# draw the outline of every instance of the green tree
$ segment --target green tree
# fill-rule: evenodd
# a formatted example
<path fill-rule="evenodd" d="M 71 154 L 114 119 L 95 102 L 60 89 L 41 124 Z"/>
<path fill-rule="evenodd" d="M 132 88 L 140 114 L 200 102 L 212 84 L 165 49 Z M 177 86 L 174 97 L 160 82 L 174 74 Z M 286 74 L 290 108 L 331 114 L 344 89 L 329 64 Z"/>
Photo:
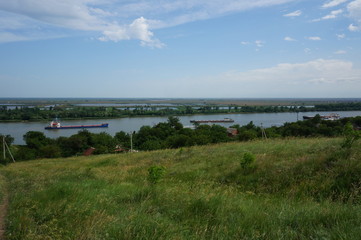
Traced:
<path fill-rule="evenodd" d="M 44 135 L 44 133 L 37 131 L 28 131 L 23 137 L 24 140 L 26 144 L 29 148 L 37 149 L 37 150 L 44 146 L 48 144 L 51 140 Z"/>
<path fill-rule="evenodd" d="M 122 146 L 123 147 L 130 148 L 131 146 L 130 147 L 131 142 L 130 144 L 131 139 L 130 134 L 125 133 L 127 132 L 121 131 L 119 132 L 117 132 L 114 137 L 115 143 Z"/>
<path fill-rule="evenodd" d="M 168 122 L 171 127 L 177 130 L 180 130 L 184 127 L 183 126 L 180 122 L 179 118 L 171 116 L 168 118 Z"/>
<path fill-rule="evenodd" d="M 112 136 L 107 133 L 103 132 L 96 134 L 92 134 L 92 143 L 94 148 L 96 149 L 94 153 L 97 154 L 110 153 L 114 152 L 115 147 L 116 145 L 115 140 Z"/>

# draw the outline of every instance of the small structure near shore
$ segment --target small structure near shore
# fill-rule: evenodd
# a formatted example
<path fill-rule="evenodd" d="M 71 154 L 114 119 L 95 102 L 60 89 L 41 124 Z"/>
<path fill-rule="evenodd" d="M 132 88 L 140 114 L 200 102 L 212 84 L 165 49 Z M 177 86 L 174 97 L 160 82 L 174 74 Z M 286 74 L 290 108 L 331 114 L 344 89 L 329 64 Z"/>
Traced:
<path fill-rule="evenodd" d="M 95 148 L 93 147 L 89 147 L 91 148 L 86 149 L 83 154 L 84 156 L 88 156 L 92 155 L 95 150 Z"/>

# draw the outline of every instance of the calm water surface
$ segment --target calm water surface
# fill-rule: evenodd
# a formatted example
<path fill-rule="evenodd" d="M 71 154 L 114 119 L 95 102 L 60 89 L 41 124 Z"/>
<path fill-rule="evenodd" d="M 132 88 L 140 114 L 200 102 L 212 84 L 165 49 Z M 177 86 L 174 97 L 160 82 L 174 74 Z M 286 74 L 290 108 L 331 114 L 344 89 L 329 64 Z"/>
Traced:
<path fill-rule="evenodd" d="M 234 123 L 221 123 L 222 126 L 228 127 L 235 124 L 243 125 L 247 124 L 251 121 L 258 126 L 270 127 L 273 126 L 280 126 L 287 122 L 294 122 L 298 120 L 302 120 L 302 116 L 307 115 L 312 116 L 318 113 L 321 115 L 327 115 L 333 112 L 307 112 L 303 113 L 254 113 L 242 114 L 210 115 L 179 116 L 180 121 L 185 127 L 192 126 L 189 120 L 220 120 L 226 118 L 230 118 L 234 120 Z M 123 131 L 128 132 L 137 131 L 144 125 L 153 126 L 161 122 L 166 122 L 169 117 L 136 117 L 134 118 L 106 119 L 90 120 L 82 120 L 62 121 L 62 125 L 85 125 L 105 123 L 109 123 L 109 128 L 99 128 L 87 129 L 94 133 L 106 132 L 114 136 L 116 132 Z M 0 123 L 0 134 L 9 134 L 15 138 L 14 144 L 24 144 L 23 137 L 24 134 L 29 131 L 39 131 L 44 132 L 47 137 L 54 138 L 62 136 L 68 137 L 76 133 L 80 130 L 78 129 L 45 130 L 44 127 L 49 124 L 45 122 L 20 122 L 16 123 Z M 361 111 L 349 111 L 345 112 L 337 112 L 342 117 L 348 117 L 361 116 Z"/>

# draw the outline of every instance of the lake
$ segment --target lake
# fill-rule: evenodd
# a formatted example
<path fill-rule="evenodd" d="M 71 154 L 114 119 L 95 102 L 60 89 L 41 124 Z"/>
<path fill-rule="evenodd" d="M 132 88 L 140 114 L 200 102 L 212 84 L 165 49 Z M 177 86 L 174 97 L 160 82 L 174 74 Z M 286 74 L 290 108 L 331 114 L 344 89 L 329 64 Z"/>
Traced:
<path fill-rule="evenodd" d="M 189 120 L 220 120 L 226 118 L 230 118 L 234 120 L 234 123 L 221 123 L 220 125 L 227 127 L 235 124 L 244 125 L 248 124 L 251 120 L 256 125 L 265 127 L 280 126 L 287 122 L 294 122 L 298 120 L 302 120 L 303 115 L 312 116 L 316 114 L 327 115 L 334 112 L 305 112 L 301 113 L 253 113 L 231 114 L 198 115 L 186 116 L 179 116 L 181 123 L 186 127 L 192 126 Z M 105 123 L 109 123 L 109 128 L 93 128 L 88 130 L 94 133 L 106 132 L 113 136 L 114 136 L 116 132 L 122 131 L 127 132 L 137 131 L 144 125 L 153 126 L 161 122 L 166 122 L 169 117 L 133 117 L 131 118 L 108 119 L 86 120 L 80 120 L 62 121 L 62 125 L 87 125 Z M 46 130 L 43 128 L 49 124 L 45 122 L 17 122 L 13 123 L 0 123 L 0 134 L 10 135 L 15 138 L 14 144 L 25 144 L 23 140 L 23 135 L 29 131 L 39 131 L 44 132 L 47 137 L 54 138 L 62 136 L 68 137 L 76 133 L 81 129 Z M 348 117 L 361 116 L 361 111 L 341 111 L 337 113 L 342 117 Z"/>

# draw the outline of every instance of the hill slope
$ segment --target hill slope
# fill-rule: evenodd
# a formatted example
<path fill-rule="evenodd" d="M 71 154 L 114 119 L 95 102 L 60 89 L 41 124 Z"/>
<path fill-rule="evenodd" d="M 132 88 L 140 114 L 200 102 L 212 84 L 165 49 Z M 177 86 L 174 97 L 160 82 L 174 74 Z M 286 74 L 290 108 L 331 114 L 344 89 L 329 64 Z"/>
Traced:
<path fill-rule="evenodd" d="M 361 188 L 361 157 L 360 142 L 346 154 L 339 147 L 341 139 L 289 139 L 285 140 L 259 141 L 244 143 L 233 143 L 180 149 L 118 155 L 106 155 L 23 162 L 9 165 L 0 169 L 0 174 L 6 177 L 9 188 L 10 202 L 6 236 L 10 239 L 322 239 L 359 239 L 361 232 L 361 209 L 359 192 Z M 154 165 L 165 166 L 166 174 L 158 184 L 152 184 L 147 181 L 149 167 Z M 256 157 L 255 163 L 243 169 L 239 163 L 247 151 Z"/>

